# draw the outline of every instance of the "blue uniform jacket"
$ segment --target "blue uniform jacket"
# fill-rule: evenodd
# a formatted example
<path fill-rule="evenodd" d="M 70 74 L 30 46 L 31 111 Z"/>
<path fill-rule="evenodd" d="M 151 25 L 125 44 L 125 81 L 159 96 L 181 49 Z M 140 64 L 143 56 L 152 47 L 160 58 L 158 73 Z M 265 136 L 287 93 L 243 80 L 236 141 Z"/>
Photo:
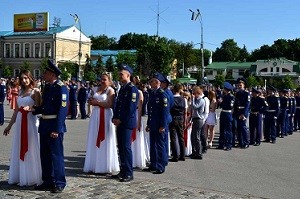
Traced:
<path fill-rule="evenodd" d="M 139 99 L 139 95 L 137 87 L 130 82 L 129 83 L 123 86 L 120 90 L 115 104 L 114 109 L 113 119 L 119 119 L 121 122 L 121 126 L 128 129 L 132 129 L 137 127 L 136 111 L 137 109 Z"/>
<path fill-rule="evenodd" d="M 268 105 L 268 110 L 271 111 L 269 110 L 273 111 L 274 109 L 275 113 L 274 111 L 274 116 L 277 117 L 279 116 L 280 105 L 280 101 L 279 97 L 276 97 L 275 95 L 271 95 L 266 97 L 266 101 Z"/>
<path fill-rule="evenodd" d="M 35 112 L 34 110 L 33 114 L 41 114 L 46 116 L 49 115 L 56 115 L 56 118 L 52 119 L 46 119 L 40 118 L 39 131 L 39 133 L 47 133 L 54 132 L 63 133 L 67 131 L 65 123 L 65 120 L 67 116 L 67 103 L 69 96 L 67 87 L 64 85 L 62 81 L 58 80 L 51 85 L 50 84 L 46 85 L 43 91 L 42 102 L 41 106 L 37 107 L 35 107 Z"/>
<path fill-rule="evenodd" d="M 78 87 L 76 84 L 73 84 L 69 85 L 69 101 L 77 101 L 77 97 L 76 94 Z"/>
<path fill-rule="evenodd" d="M 87 89 L 85 87 L 81 87 L 78 92 L 78 98 L 77 96 L 78 102 L 86 102 L 87 100 Z"/>
<path fill-rule="evenodd" d="M 167 88 L 167 89 L 164 90 L 167 96 L 168 102 L 168 122 L 171 123 L 172 121 L 172 117 L 170 111 L 174 104 L 174 96 L 171 90 Z"/>
<path fill-rule="evenodd" d="M 249 113 L 250 105 L 250 93 L 248 91 L 244 90 L 241 90 L 236 93 L 234 109 L 235 116 L 239 116 L 243 114 L 246 117 L 248 117 Z"/>
<path fill-rule="evenodd" d="M 168 97 L 165 91 L 164 90 L 159 88 L 160 89 L 155 90 L 151 92 L 150 93 L 148 105 L 148 115 L 147 126 L 151 129 L 156 130 L 160 128 L 161 127 L 167 128 L 169 122 L 168 118 L 169 114 L 169 108 Z"/>
<path fill-rule="evenodd" d="M 224 110 L 232 110 L 234 106 L 235 98 L 232 94 L 225 94 L 227 95 L 223 95 L 222 100 L 221 104 L 220 102 L 220 107 Z"/>
<path fill-rule="evenodd" d="M 2 103 L 2 105 L 5 99 L 5 94 L 4 90 L 5 86 L 0 84 L 0 103 Z"/>
<path fill-rule="evenodd" d="M 252 113 L 258 112 L 262 114 L 266 112 L 268 105 L 265 100 L 264 98 L 258 96 L 256 97 L 252 97 L 251 100 L 250 105 L 251 109 L 250 107 Z"/>

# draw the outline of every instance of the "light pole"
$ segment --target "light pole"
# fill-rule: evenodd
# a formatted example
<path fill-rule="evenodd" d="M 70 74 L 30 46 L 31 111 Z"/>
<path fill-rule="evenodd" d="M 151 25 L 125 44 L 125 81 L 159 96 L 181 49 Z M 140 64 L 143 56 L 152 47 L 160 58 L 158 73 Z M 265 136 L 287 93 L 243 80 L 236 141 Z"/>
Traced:
<path fill-rule="evenodd" d="M 79 34 L 80 32 L 79 37 L 79 43 L 78 56 L 77 54 L 78 58 L 78 69 L 77 80 L 82 79 L 81 63 L 82 51 L 81 52 L 82 47 L 81 36 L 81 24 L 80 19 L 77 14 L 71 15 L 73 14 L 69 14 L 74 18 L 75 22 L 75 26 L 78 22 L 79 26 L 79 32 L 80 30 Z"/>
<path fill-rule="evenodd" d="M 203 23 L 202 16 L 199 9 L 198 8 L 196 14 L 193 10 L 189 9 L 189 10 L 192 14 L 191 20 L 195 21 L 196 20 L 198 19 L 200 23 L 201 27 L 201 41 L 200 45 L 201 55 L 201 75 L 203 81 L 205 69 L 204 64 L 204 49 L 203 32 Z"/>

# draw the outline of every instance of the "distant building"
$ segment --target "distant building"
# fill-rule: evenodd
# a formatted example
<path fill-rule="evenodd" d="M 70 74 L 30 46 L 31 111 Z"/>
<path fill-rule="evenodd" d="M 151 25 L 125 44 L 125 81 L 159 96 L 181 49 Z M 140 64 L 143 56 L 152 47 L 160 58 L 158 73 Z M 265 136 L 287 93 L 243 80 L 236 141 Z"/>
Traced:
<path fill-rule="evenodd" d="M 48 31 L 23 32 L 5 31 L 0 31 L 0 58 L 4 66 L 11 66 L 14 72 L 13 76 L 17 76 L 20 72 L 20 67 L 25 61 L 29 62 L 32 67 L 32 72 L 35 78 L 41 77 L 40 64 L 43 59 L 48 58 L 52 60 L 55 64 L 69 61 L 78 64 L 83 65 L 85 64 L 85 60 L 84 56 L 79 57 L 79 51 L 81 51 L 81 55 L 90 54 L 91 40 L 85 35 L 75 26 L 61 26 L 56 27 L 50 27 Z"/>

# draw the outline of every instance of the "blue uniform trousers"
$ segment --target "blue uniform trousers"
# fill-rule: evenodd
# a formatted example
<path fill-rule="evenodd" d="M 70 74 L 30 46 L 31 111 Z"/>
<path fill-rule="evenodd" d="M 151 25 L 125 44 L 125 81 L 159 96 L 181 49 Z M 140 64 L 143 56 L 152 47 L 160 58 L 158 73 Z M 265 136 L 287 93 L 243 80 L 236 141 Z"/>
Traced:
<path fill-rule="evenodd" d="M 236 142 L 237 132 L 237 121 L 235 117 L 233 117 L 233 120 L 232 120 L 230 125 L 232 126 L 232 146 L 236 146 Z"/>
<path fill-rule="evenodd" d="M 124 128 L 122 125 L 117 127 L 117 136 L 118 148 L 121 165 L 121 170 L 120 172 L 123 177 L 133 176 L 132 156 L 131 143 L 132 129 Z"/>
<path fill-rule="evenodd" d="M 81 115 L 81 119 L 85 119 L 87 115 L 86 114 L 86 102 L 85 101 L 83 102 L 79 102 L 80 113 Z"/>
<path fill-rule="evenodd" d="M 165 147 L 166 147 L 165 141 L 166 139 L 166 132 L 160 133 L 158 129 L 150 129 L 150 161 L 151 163 L 150 168 L 154 170 L 156 170 L 165 171 L 165 167 L 167 163 L 168 159 L 168 154 L 165 152 L 167 151 Z"/>
<path fill-rule="evenodd" d="M 277 136 L 283 136 L 287 134 L 286 131 L 287 133 L 286 124 L 286 115 L 287 115 L 285 110 L 283 110 L 280 112 L 277 122 L 278 120 L 277 129 Z"/>
<path fill-rule="evenodd" d="M 249 145 L 249 140 L 247 128 L 246 124 L 246 120 L 238 119 L 237 120 L 237 131 L 238 139 L 240 147 L 246 147 L 244 146 Z"/>
<path fill-rule="evenodd" d="M 254 144 L 255 143 L 260 144 L 261 140 L 262 128 L 262 114 L 259 113 L 255 114 L 251 113 L 249 117 L 249 121 L 250 139 L 250 144 Z"/>
<path fill-rule="evenodd" d="M 63 140 L 64 134 L 59 132 L 59 136 L 56 138 L 52 138 L 50 137 L 50 133 L 40 133 L 40 152 L 42 171 L 42 178 L 43 182 L 47 185 L 53 185 L 53 184 L 57 187 L 65 188 L 66 184 L 65 172 L 64 159 L 64 155 Z"/>
<path fill-rule="evenodd" d="M 268 113 L 265 115 L 264 126 L 265 127 L 264 130 L 265 135 L 264 133 L 265 139 L 267 141 L 271 141 L 269 140 L 275 141 L 276 139 L 276 127 L 275 118 L 274 120 L 275 114 L 273 113 Z"/>
<path fill-rule="evenodd" d="M 70 109 L 71 119 L 76 119 L 77 113 L 77 101 L 70 101 Z"/>
<path fill-rule="evenodd" d="M 233 137 L 232 132 L 232 117 L 231 113 L 223 112 L 221 112 L 220 117 L 220 132 L 219 143 L 219 147 L 217 148 L 222 148 L 226 147 L 227 148 L 231 148 L 232 146 L 232 141 Z"/>
<path fill-rule="evenodd" d="M 4 109 L 3 104 L 4 103 L 0 104 L 0 125 L 3 125 L 4 121 Z"/>
<path fill-rule="evenodd" d="M 296 131 L 300 129 L 300 108 L 296 108 L 296 112 L 294 118 L 294 131 Z"/>

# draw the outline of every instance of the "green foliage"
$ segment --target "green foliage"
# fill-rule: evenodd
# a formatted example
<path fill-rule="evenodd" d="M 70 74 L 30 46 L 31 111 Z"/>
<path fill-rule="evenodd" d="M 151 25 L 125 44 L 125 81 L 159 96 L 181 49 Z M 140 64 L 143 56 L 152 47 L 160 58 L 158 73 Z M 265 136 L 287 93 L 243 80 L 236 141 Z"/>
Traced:
<path fill-rule="evenodd" d="M 85 65 L 83 70 L 84 72 L 83 79 L 87 81 L 92 81 L 96 80 L 96 74 L 92 65 L 92 61 L 90 57 L 86 54 L 86 58 Z"/>
<path fill-rule="evenodd" d="M 43 73 L 44 72 L 46 67 L 47 67 L 48 63 L 47 64 L 48 59 L 47 58 L 43 58 L 41 62 L 40 69 L 41 69 L 41 73 Z"/>
<path fill-rule="evenodd" d="M 60 63 L 58 66 L 62 72 L 62 74 L 60 76 L 62 80 L 68 80 L 73 77 L 77 77 L 78 69 L 78 64 L 75 64 L 71 62 L 63 62 L 65 63 Z"/>
<path fill-rule="evenodd" d="M 113 72 L 115 68 L 114 62 L 111 56 L 110 56 L 106 62 L 106 65 L 105 63 L 107 71 L 109 72 Z"/>
<path fill-rule="evenodd" d="M 109 38 L 105 35 L 93 36 L 94 35 L 90 36 L 90 37 L 92 44 L 91 49 L 94 50 L 99 50 L 112 49 L 116 49 L 117 45 L 116 38 Z"/>
<path fill-rule="evenodd" d="M 30 65 L 32 64 L 27 61 L 24 61 L 21 66 L 20 69 L 21 71 L 26 70 L 32 71 L 31 70 L 32 66 Z"/>
<path fill-rule="evenodd" d="M 106 69 L 103 63 L 102 56 L 100 55 L 97 60 L 96 65 L 94 69 L 94 71 L 96 75 L 96 77 L 100 75 L 101 74 L 106 71 Z"/>
<path fill-rule="evenodd" d="M 217 61 L 239 61 L 240 57 L 240 53 L 241 49 L 238 47 L 236 42 L 232 39 L 228 39 L 223 42 L 222 43 L 220 48 L 217 48 L 214 54 L 214 60 Z"/>
<path fill-rule="evenodd" d="M 221 87 L 225 81 L 225 76 L 221 74 L 219 74 L 215 76 L 215 81 L 214 86 L 220 86 Z"/>
<path fill-rule="evenodd" d="M 136 53 L 133 53 L 125 52 L 123 53 L 119 53 L 116 58 L 117 65 L 118 64 L 124 63 L 127 64 L 132 67 L 135 72 L 136 68 L 137 57 Z"/>
<path fill-rule="evenodd" d="M 7 65 L 8 66 L 4 66 L 3 69 L 3 75 L 5 78 L 12 77 L 13 73 L 13 71 L 12 67 Z"/>
<path fill-rule="evenodd" d="M 256 78 L 256 77 L 251 75 L 251 77 L 250 75 L 247 79 L 247 87 L 250 87 L 248 88 L 258 86 L 258 82 Z"/>

